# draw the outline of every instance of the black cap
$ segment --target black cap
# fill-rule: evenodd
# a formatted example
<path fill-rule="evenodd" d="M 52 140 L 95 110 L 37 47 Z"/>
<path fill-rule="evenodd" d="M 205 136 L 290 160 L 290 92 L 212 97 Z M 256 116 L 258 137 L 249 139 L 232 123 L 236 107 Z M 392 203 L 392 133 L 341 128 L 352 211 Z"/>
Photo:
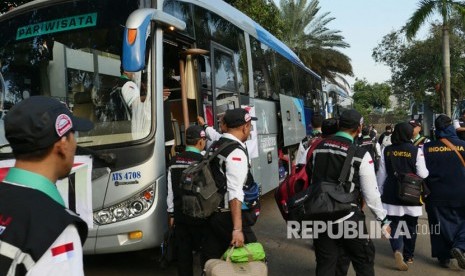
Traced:
<path fill-rule="evenodd" d="M 195 125 L 191 125 L 193 126 L 188 127 L 186 131 L 186 139 L 193 139 L 206 138 L 206 134 L 204 130 L 201 126 Z"/>
<path fill-rule="evenodd" d="M 342 128 L 349 129 L 353 129 L 358 127 L 363 124 L 363 118 L 361 114 L 357 111 L 352 109 L 350 110 L 344 110 L 339 119 L 339 127 Z"/>
<path fill-rule="evenodd" d="M 327 136 L 335 134 L 338 130 L 338 123 L 336 119 L 334 118 L 323 119 L 321 130 L 322 131 L 322 135 Z"/>
<path fill-rule="evenodd" d="M 223 120 L 225 124 L 228 128 L 234 128 L 243 125 L 252 120 L 257 120 L 257 118 L 256 117 L 252 117 L 245 109 L 241 108 L 238 108 L 234 109 L 226 110 Z"/>
<path fill-rule="evenodd" d="M 362 128 L 362 132 L 361 132 L 363 136 L 366 136 L 370 134 L 370 126 L 365 126 Z"/>
<path fill-rule="evenodd" d="M 93 123 L 86 119 L 74 117 L 71 112 L 64 103 L 53 98 L 42 96 L 33 96 L 16 104 L 8 112 L 4 119 L 5 135 L 14 153 L 27 153 L 46 148 L 52 145 L 71 130 L 76 131 L 88 131 L 92 129 Z"/>
<path fill-rule="evenodd" d="M 452 124 L 452 122 L 451 118 L 445 115 L 440 115 L 436 118 L 435 123 L 435 128 L 438 130 L 442 130 L 446 128 L 450 125 Z"/>
<path fill-rule="evenodd" d="M 413 119 L 409 121 L 409 124 L 413 126 L 414 127 L 418 127 L 416 126 L 420 127 L 422 126 L 419 120 Z"/>

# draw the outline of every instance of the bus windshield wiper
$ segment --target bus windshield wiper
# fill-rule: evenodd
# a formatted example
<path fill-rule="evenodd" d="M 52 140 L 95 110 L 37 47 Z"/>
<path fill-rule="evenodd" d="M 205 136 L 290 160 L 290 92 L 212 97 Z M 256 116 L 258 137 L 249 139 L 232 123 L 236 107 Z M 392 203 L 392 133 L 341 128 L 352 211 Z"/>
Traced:
<path fill-rule="evenodd" d="M 85 153 L 89 154 L 95 158 L 96 158 L 102 161 L 108 165 L 114 165 L 116 161 L 116 155 L 113 153 L 100 153 L 96 151 L 89 148 L 84 147 L 80 146 L 77 146 L 77 149 Z"/>

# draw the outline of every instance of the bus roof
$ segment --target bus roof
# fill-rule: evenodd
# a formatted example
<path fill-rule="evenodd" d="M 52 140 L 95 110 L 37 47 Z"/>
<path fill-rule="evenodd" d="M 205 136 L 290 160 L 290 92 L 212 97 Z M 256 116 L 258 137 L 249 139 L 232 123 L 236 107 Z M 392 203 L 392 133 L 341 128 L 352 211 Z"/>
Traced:
<path fill-rule="evenodd" d="M 230 22 L 254 37 L 264 44 L 273 49 L 290 61 L 320 79 L 322 78 L 306 66 L 290 48 L 253 20 L 249 17 L 240 11 L 223 1 L 201 0 L 178 0 L 184 2 L 191 3 L 204 8 L 213 12 L 226 19 Z"/>

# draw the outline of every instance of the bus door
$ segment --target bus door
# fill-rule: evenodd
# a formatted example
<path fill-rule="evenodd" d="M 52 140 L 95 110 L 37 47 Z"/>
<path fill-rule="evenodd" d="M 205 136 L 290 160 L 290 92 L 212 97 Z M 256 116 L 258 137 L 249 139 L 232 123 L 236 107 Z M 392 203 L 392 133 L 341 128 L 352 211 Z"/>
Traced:
<path fill-rule="evenodd" d="M 200 103 L 198 77 L 199 75 L 197 63 L 197 55 L 208 53 L 208 51 L 200 49 L 193 48 L 190 43 L 169 37 L 165 37 L 163 45 L 163 81 L 164 91 L 169 90 L 169 95 L 164 95 L 165 142 L 168 147 L 174 144 L 174 150 L 177 151 L 175 146 L 185 145 L 185 140 L 184 133 L 187 128 L 196 122 Z"/>
<path fill-rule="evenodd" d="M 210 55 L 212 78 L 211 77 L 212 87 L 212 93 L 211 102 L 206 104 L 206 108 L 208 113 L 208 106 L 213 107 L 211 111 L 213 118 L 216 118 L 212 124 L 219 130 L 218 120 L 220 116 L 222 116 L 226 110 L 240 107 L 239 96 L 239 91 L 237 83 L 236 69 L 234 63 L 234 55 L 233 51 L 215 42 L 211 42 L 211 50 Z"/>

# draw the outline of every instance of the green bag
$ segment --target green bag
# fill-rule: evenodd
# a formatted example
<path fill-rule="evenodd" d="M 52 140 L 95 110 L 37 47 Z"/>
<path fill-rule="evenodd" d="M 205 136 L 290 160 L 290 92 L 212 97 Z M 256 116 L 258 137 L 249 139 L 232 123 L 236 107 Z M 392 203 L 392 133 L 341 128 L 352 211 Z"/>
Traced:
<path fill-rule="evenodd" d="M 230 259 L 231 262 L 236 263 L 240 263 L 256 261 L 265 261 L 265 253 L 263 247 L 260 243 L 249 243 L 241 247 L 233 247 L 229 248 L 223 255 L 221 259 L 226 260 Z"/>

